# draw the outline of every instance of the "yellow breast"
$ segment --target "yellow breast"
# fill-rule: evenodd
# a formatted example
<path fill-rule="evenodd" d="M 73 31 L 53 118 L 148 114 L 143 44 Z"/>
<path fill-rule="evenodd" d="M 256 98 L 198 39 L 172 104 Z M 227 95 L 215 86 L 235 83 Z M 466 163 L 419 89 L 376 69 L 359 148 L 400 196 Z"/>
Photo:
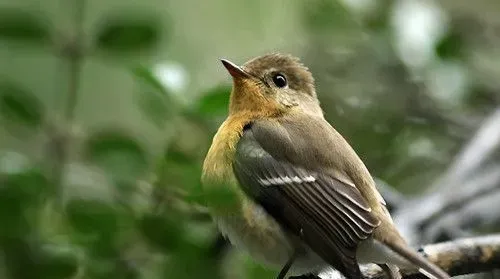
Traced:
<path fill-rule="evenodd" d="M 242 128 L 247 123 L 238 117 L 230 117 L 221 126 L 215 136 L 204 162 L 202 180 L 205 189 L 212 190 L 217 187 L 222 187 L 236 195 L 237 202 L 231 207 L 208 202 L 208 205 L 213 218 L 221 232 L 228 237 L 232 244 L 248 252 L 252 257 L 261 262 L 278 267 L 284 264 L 293 251 L 291 244 L 277 222 L 260 206 L 247 197 L 239 186 L 232 169 L 232 163 L 235 153 L 236 145 L 241 136 Z"/>
<path fill-rule="evenodd" d="M 232 167 L 232 163 L 235 153 L 236 145 L 241 136 L 242 129 L 245 124 L 241 119 L 230 117 L 221 125 L 213 139 L 212 144 L 207 154 L 203 165 L 202 176 L 202 183 L 205 188 L 224 187 L 236 192 L 242 192 L 236 185 L 236 180 L 233 173 Z M 237 194 L 241 195 L 242 193 Z"/>

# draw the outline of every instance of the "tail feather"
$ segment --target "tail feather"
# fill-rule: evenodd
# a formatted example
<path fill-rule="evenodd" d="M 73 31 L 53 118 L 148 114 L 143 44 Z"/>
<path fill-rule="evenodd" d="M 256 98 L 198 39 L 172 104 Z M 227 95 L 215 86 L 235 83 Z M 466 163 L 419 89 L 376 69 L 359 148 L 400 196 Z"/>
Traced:
<path fill-rule="evenodd" d="M 432 279 L 447 279 L 452 278 L 447 273 L 440 268 L 412 250 L 405 245 L 401 245 L 401 244 L 388 241 L 384 241 L 384 244 L 389 248 L 402 257 L 419 268 L 418 270 L 423 274 Z"/>

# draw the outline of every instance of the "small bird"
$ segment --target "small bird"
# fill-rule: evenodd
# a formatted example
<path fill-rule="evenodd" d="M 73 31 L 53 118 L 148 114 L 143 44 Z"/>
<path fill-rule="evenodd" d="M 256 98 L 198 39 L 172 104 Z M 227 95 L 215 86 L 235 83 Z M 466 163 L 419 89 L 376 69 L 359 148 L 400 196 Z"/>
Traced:
<path fill-rule="evenodd" d="M 281 270 L 277 278 L 314 274 L 330 266 L 334 268 L 350 279 L 362 278 L 359 263 L 376 263 L 393 278 L 401 278 L 399 268 L 413 268 L 434 279 L 450 278 L 448 274 L 411 249 L 394 226 L 392 219 L 369 171 L 350 145 L 325 119 L 316 94 L 313 76 L 297 57 L 274 53 L 257 57 L 239 66 L 227 60 L 220 60 L 234 80 L 230 99 L 228 116 L 216 133 L 203 165 L 202 182 L 206 190 L 221 187 L 235 194 L 236 202 L 231 206 L 208 202 L 211 214 L 220 231 L 237 247 L 247 251 L 251 257 L 265 265 Z"/>

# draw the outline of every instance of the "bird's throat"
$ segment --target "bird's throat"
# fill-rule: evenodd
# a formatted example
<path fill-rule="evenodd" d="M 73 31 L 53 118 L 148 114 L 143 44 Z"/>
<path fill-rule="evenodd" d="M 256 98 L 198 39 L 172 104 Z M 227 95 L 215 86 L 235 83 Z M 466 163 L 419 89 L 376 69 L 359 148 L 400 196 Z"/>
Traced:
<path fill-rule="evenodd" d="M 275 100 L 265 95 L 261 86 L 255 81 L 248 79 L 241 80 L 235 80 L 234 83 L 230 98 L 229 107 L 229 117 L 243 113 L 248 115 L 249 114 L 254 118 L 268 117 L 274 114 L 280 113 L 282 110 L 282 106 Z"/>

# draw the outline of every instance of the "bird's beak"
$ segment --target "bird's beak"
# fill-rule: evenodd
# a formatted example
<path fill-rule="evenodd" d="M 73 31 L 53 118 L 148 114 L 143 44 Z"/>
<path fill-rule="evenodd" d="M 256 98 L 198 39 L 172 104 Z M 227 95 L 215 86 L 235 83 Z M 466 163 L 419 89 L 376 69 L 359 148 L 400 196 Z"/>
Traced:
<path fill-rule="evenodd" d="M 251 76 L 239 66 L 238 66 L 230 61 L 225 59 L 221 59 L 221 61 L 224 66 L 233 78 L 237 79 L 244 78 L 248 78 Z"/>

